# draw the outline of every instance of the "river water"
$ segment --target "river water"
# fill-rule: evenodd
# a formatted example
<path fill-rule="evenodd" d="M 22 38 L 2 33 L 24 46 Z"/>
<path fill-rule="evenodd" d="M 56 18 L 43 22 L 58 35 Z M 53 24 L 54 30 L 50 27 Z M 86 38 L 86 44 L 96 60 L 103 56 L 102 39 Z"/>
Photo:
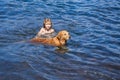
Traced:
<path fill-rule="evenodd" d="M 0 80 L 120 80 L 120 0 L 0 0 Z M 38 44 L 33 44 L 25 42 L 22 42 L 30 39 L 34 37 L 42 26 L 44 18 L 51 18 L 53 23 L 53 27 L 57 33 L 59 30 L 66 30 L 70 32 L 71 38 L 67 43 L 68 50 L 56 50 L 56 47 L 46 45 Z"/>

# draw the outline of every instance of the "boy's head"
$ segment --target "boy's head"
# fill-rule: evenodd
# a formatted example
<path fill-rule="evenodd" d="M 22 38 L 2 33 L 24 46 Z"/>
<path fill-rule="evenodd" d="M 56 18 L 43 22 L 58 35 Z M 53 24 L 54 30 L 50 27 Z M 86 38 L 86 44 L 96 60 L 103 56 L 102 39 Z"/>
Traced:
<path fill-rule="evenodd" d="M 43 27 L 48 30 L 52 28 L 52 23 L 50 19 L 48 18 L 47 18 L 44 20 Z"/>

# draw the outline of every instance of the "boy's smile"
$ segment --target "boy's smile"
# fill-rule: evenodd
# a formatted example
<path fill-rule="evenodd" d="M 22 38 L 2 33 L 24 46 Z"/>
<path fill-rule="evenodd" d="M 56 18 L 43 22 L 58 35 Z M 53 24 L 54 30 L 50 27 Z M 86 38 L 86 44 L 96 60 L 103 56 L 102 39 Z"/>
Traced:
<path fill-rule="evenodd" d="M 51 25 L 50 24 L 46 24 L 45 27 L 48 31 L 51 27 Z"/>

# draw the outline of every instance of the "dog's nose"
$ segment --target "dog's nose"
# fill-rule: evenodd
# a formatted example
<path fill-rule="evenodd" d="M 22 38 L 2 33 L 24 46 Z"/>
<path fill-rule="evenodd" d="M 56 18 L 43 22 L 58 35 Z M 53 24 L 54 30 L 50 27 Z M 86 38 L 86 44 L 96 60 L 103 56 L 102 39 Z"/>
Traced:
<path fill-rule="evenodd" d="M 71 39 L 71 36 L 69 36 L 69 39 Z"/>

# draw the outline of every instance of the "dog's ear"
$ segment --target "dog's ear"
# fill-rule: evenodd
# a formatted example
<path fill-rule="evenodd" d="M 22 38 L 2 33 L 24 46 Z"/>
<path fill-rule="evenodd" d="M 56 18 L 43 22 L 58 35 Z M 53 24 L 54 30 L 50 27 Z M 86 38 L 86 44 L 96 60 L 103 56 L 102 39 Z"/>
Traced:
<path fill-rule="evenodd" d="M 59 32 L 57 36 L 58 39 L 61 40 L 61 33 Z"/>

